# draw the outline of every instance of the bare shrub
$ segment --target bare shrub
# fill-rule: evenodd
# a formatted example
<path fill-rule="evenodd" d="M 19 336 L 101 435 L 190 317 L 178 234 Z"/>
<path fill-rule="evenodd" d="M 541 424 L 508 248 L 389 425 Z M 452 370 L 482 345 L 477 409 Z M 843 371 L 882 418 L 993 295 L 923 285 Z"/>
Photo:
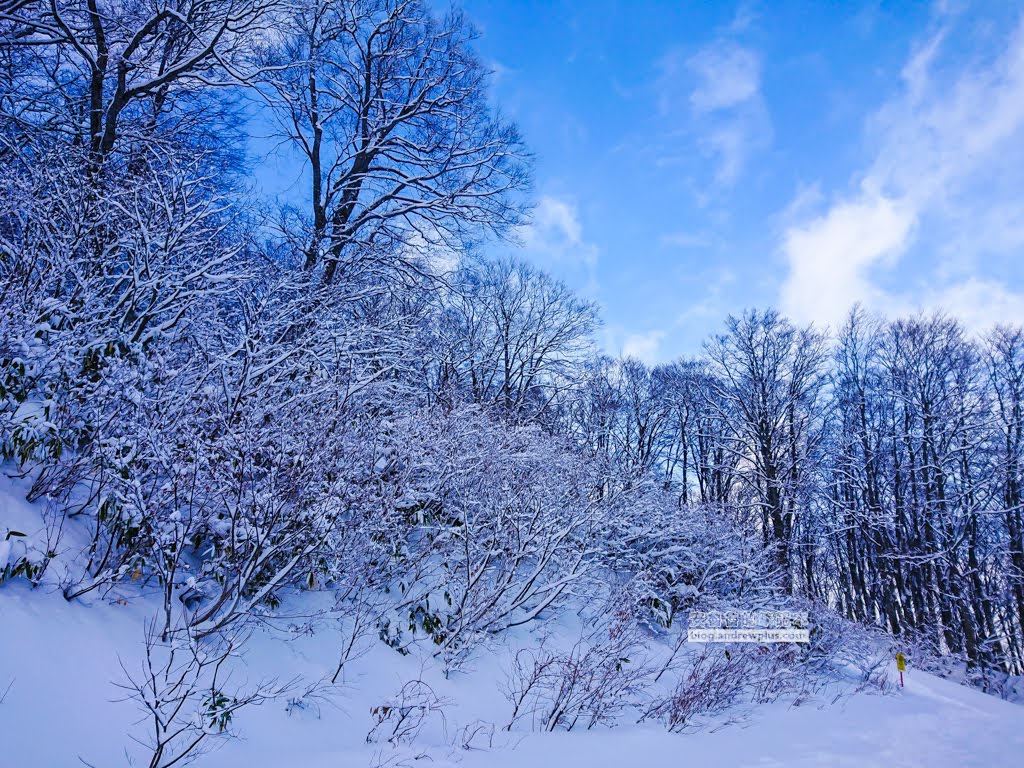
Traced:
<path fill-rule="evenodd" d="M 116 685 L 127 693 L 125 700 L 137 703 L 150 725 L 150 736 L 136 741 L 146 748 L 149 757 L 148 768 L 166 768 L 191 762 L 215 747 L 217 742 L 233 735 L 234 716 L 241 709 L 283 696 L 293 687 L 294 682 L 282 683 L 272 678 L 250 686 L 233 682 L 230 663 L 247 639 L 239 634 L 217 636 L 200 642 L 181 632 L 172 634 L 167 642 L 159 640 L 161 633 L 153 621 L 146 625 L 145 640 L 146 655 L 141 671 L 132 673 L 122 664 L 126 680 Z"/>
<path fill-rule="evenodd" d="M 810 638 L 808 643 L 799 646 L 798 664 L 805 681 L 828 679 L 853 679 L 855 685 L 851 692 L 874 691 L 885 693 L 891 690 L 887 669 L 896 652 L 898 641 L 880 628 L 846 619 L 834 613 L 812 605 L 810 609 Z"/>
<path fill-rule="evenodd" d="M 644 713 L 642 720 L 651 718 L 662 721 L 671 732 L 678 732 L 694 726 L 697 718 L 719 714 L 731 708 L 742 696 L 747 686 L 747 678 L 750 668 L 749 654 L 728 649 L 705 646 L 701 651 L 689 655 L 689 672 L 682 677 L 668 696 L 655 700 Z"/>
<path fill-rule="evenodd" d="M 581 722 L 588 729 L 600 724 L 611 725 L 620 712 L 635 701 L 646 687 L 652 671 L 645 661 L 636 657 L 642 648 L 640 632 L 635 624 L 615 622 L 611 626 L 602 625 L 587 633 L 566 654 L 548 650 L 543 640 L 537 650 L 521 650 L 515 657 L 507 686 L 506 696 L 513 703 L 513 713 L 505 730 L 510 730 L 517 721 L 529 715 L 534 730 L 552 731 L 561 728 L 569 732 Z"/>
<path fill-rule="evenodd" d="M 444 711 L 450 702 L 437 696 L 431 686 L 422 680 L 418 679 L 406 682 L 397 694 L 385 703 L 372 708 L 371 713 L 374 723 L 366 738 L 367 743 L 375 743 L 382 739 L 394 746 L 413 743 L 429 719 L 436 716 L 440 719 L 443 729 L 447 727 Z"/>
<path fill-rule="evenodd" d="M 707 644 L 686 650 L 685 633 L 674 646 L 671 657 L 658 674 L 679 673 L 679 680 L 668 695 L 655 699 L 645 711 L 641 720 L 652 718 L 663 722 L 670 731 L 677 732 L 700 727 L 713 717 L 729 712 L 741 713 L 742 706 L 769 703 L 787 696 L 796 706 L 818 696 L 831 686 L 835 698 L 862 691 L 886 692 L 889 688 L 885 667 L 891 657 L 891 642 L 884 634 L 864 625 L 851 623 L 832 613 L 807 605 L 810 615 L 810 639 L 808 643 L 730 644 Z"/>
<path fill-rule="evenodd" d="M 455 743 L 463 750 L 480 750 L 492 748 L 496 729 L 493 722 L 476 719 L 459 730 Z"/>

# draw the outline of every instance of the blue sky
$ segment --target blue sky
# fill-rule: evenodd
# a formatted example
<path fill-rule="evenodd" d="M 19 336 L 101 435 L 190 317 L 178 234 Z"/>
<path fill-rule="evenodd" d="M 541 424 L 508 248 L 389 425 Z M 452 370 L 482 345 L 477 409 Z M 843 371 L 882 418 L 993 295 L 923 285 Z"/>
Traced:
<path fill-rule="evenodd" d="M 725 316 L 749 306 L 777 306 L 797 321 L 836 325 L 855 300 L 890 315 L 942 306 L 978 330 L 994 321 L 1024 321 L 1024 30 L 1017 3 L 683 2 L 463 0 L 462 6 L 482 32 L 476 48 L 495 71 L 494 101 L 517 122 L 536 157 L 536 217 L 517 252 L 552 272 L 602 307 L 605 323 L 601 341 L 611 354 L 623 352 L 654 362 L 698 352 L 703 338 L 719 329 Z"/>

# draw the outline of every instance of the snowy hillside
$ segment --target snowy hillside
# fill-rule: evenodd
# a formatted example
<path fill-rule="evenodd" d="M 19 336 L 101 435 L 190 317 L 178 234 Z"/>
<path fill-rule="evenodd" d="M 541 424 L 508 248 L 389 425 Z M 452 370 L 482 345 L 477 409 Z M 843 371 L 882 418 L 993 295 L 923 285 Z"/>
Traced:
<path fill-rule="evenodd" d="M 684 756 L 687 764 L 713 766 L 880 766 L 1015 766 L 1024 750 L 1024 708 L 911 668 L 903 690 L 898 689 L 894 662 L 883 672 L 889 686 L 858 685 L 855 677 L 822 682 L 811 695 L 759 705 L 737 704 L 682 733 L 671 733 L 659 722 L 637 723 L 639 711 L 626 707 L 611 724 L 537 733 L 527 717 L 506 731 L 513 709 L 507 694 L 517 650 L 535 649 L 542 635 L 555 646 L 571 646 L 583 631 L 576 614 L 502 635 L 448 676 L 429 643 L 415 643 L 404 656 L 374 637 L 364 637 L 333 686 L 324 680 L 335 671 L 345 636 L 328 617 L 312 623 L 315 631 L 303 631 L 312 615 L 331 604 L 324 594 L 299 595 L 254 631 L 240 656 L 229 660 L 231 686 L 242 689 L 264 679 L 291 683 L 291 690 L 275 699 L 239 710 L 226 735 L 214 734 L 197 765 L 245 768 L 430 765 L 494 766 L 551 765 L 577 766 L 676 765 Z M 138 679 L 144 662 L 143 626 L 160 607 L 157 594 L 128 588 L 102 598 L 66 602 L 50 574 L 60 573 L 59 556 L 41 586 L 32 588 L 25 579 L 10 579 L 0 590 L 0 765 L 37 767 L 145 765 L 148 722 L 138 702 L 127 699 L 127 672 Z M 3 478 L 0 488 L 0 528 L 22 530 L 30 543 L 43 535 L 37 506 L 23 502 L 24 483 Z M 429 710 L 393 739 L 395 718 L 380 718 L 381 707 L 401 703 L 401 690 L 411 684 L 430 696 Z M 642 653 L 653 660 L 670 652 L 662 640 L 652 637 Z"/>
<path fill-rule="evenodd" d="M 976 269 L 984 260 L 1013 271 L 1024 243 L 1017 200 L 961 206 L 964 187 L 1023 192 L 1024 20 L 936 0 L 934 11 L 907 15 L 891 2 L 836 27 L 811 20 L 851 14 L 845 3 L 730 3 L 431 0 L 0 0 L 0 768 L 462 766 L 1024 766 L 1024 437 L 1024 286 Z M 860 123 L 854 101 L 884 150 L 828 140 L 829 128 Z M 893 270 L 913 250 L 914 269 Z"/>
<path fill-rule="evenodd" d="M 446 681 L 436 663 L 400 654 L 378 642 L 346 671 L 344 682 L 332 696 L 289 711 L 285 699 L 242 711 L 235 724 L 236 734 L 197 764 L 229 768 L 327 767 L 368 765 L 558 766 L 615 767 L 627 765 L 772 766 L 985 767 L 1018 765 L 1024 750 L 1024 708 L 912 669 L 905 689 L 888 695 L 861 693 L 832 702 L 828 696 L 796 706 L 781 702 L 746 711 L 738 723 L 691 733 L 671 734 L 658 724 L 636 725 L 626 716 L 618 727 L 551 733 L 489 731 L 509 720 L 510 705 L 501 692 L 510 660 L 508 652 L 486 657 Z M 127 764 L 125 754 L 139 754 L 126 734 L 146 735 L 140 712 L 112 682 L 124 679 L 118 660 L 131 670 L 140 663 L 143 605 L 67 604 L 59 594 L 45 594 L 20 585 L 0 590 L 0 685 L 11 686 L 0 708 L 0 765 L 46 768 L 77 765 L 79 758 L 97 767 Z M 324 632 L 290 641 L 262 632 L 253 639 L 236 674 L 254 679 L 265 675 L 318 677 L 336 661 L 335 636 Z M 375 722 L 370 710 L 390 699 L 407 681 L 422 678 L 446 704 L 427 722 L 413 745 L 366 744 L 366 737 Z M 468 729 L 476 734 L 463 749 Z"/>

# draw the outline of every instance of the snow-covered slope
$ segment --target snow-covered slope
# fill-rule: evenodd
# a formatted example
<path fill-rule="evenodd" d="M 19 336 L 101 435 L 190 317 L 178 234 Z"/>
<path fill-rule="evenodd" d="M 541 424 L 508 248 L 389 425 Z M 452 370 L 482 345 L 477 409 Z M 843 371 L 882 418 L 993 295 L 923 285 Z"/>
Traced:
<path fill-rule="evenodd" d="M 239 712 L 236 724 L 239 738 L 228 740 L 198 765 L 250 768 L 289 766 L 335 768 L 342 765 L 422 764 L 414 758 L 427 753 L 435 766 L 454 762 L 467 766 L 573 766 L 680 765 L 747 766 L 1017 766 L 1024 755 L 1024 708 L 910 669 L 905 690 L 889 696 L 860 694 L 832 703 L 818 700 L 798 707 L 777 703 L 748 713 L 742 722 L 698 733 L 670 734 L 657 725 L 622 724 L 618 728 L 553 734 L 497 732 L 491 741 L 487 723 L 504 724 L 510 708 L 501 691 L 508 657 L 485 655 L 472 669 L 445 679 L 438 668 L 378 643 L 347 669 L 345 684 L 332 697 L 300 711 L 282 701 Z M 139 754 L 129 735 L 145 735 L 137 709 L 113 683 L 123 678 L 120 662 L 130 669 L 140 662 L 145 601 L 126 606 L 67 604 L 61 596 L 11 583 L 0 590 L 0 690 L 11 685 L 0 708 L 0 766 L 74 766 L 80 758 L 95 766 L 125 765 L 128 755 Z M 371 708 L 384 702 L 408 680 L 420 677 L 429 683 L 440 698 L 449 701 L 440 715 L 427 725 L 413 749 L 365 743 L 373 723 Z M 287 641 L 264 631 L 251 640 L 238 675 L 256 678 L 268 675 L 320 677 L 336 658 L 335 638 L 326 632 Z M 483 728 L 468 750 L 461 747 L 465 727 L 475 723 Z"/>
<path fill-rule="evenodd" d="M 288 697 L 240 711 L 232 725 L 237 737 L 216 740 L 217 750 L 202 757 L 196 765 L 248 768 L 428 765 L 499 766 L 723 766 L 794 767 L 843 766 L 1024 766 L 1024 708 L 912 669 L 906 675 L 906 688 L 889 695 L 863 693 L 832 700 L 831 692 L 799 705 L 778 703 L 743 712 L 697 733 L 672 734 L 656 723 L 635 724 L 636 716 L 623 716 L 618 727 L 548 734 L 531 732 L 522 721 L 511 734 L 500 729 L 509 721 L 511 706 L 503 693 L 515 646 L 532 641 L 526 630 L 510 634 L 477 655 L 464 669 L 447 677 L 427 649 L 404 656 L 376 640 L 366 642 L 364 653 L 346 666 L 339 686 L 289 706 L 288 698 L 301 698 L 300 688 Z M 117 683 L 142 666 L 143 626 L 157 602 L 143 593 L 124 603 L 96 598 L 68 603 L 54 585 L 31 589 L 23 578 L 0 585 L 0 768 L 145 765 L 144 750 L 132 739 L 145 738 L 148 724 Z M 277 629 L 265 627 L 254 633 L 232 673 L 236 685 L 267 678 L 316 680 L 334 671 L 342 639 L 326 624 L 314 633 L 287 631 L 287 619 Z M 405 682 L 423 679 L 441 703 L 412 744 L 393 748 L 384 737 L 368 744 L 375 708 L 392 701 Z M 0 530 L 16 527 L 33 537 L 33 510 L 20 499 L 18 489 L 5 486 L 0 494 Z M 566 622 L 553 628 L 568 635 L 579 629 Z"/>

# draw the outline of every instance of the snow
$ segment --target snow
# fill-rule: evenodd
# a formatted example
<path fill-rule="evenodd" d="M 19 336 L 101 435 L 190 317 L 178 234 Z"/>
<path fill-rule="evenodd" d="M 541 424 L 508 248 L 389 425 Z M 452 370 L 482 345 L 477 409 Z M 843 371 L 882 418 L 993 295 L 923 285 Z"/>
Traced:
<path fill-rule="evenodd" d="M 504 659 L 483 659 L 473 671 L 445 680 L 437 667 L 425 669 L 425 677 L 441 698 L 453 700 L 443 729 L 425 730 L 416 750 L 393 753 L 397 757 L 429 752 L 435 765 L 492 766 L 553 765 L 608 766 L 677 764 L 681 754 L 693 766 L 808 766 L 1012 766 L 1024 755 L 1024 709 L 922 672 L 908 671 L 906 690 L 894 696 L 858 694 L 831 706 L 826 702 L 802 706 L 772 705 L 748 714 L 747 721 L 712 731 L 677 735 L 652 725 L 567 733 L 497 733 L 492 750 L 467 750 L 448 744 L 465 724 L 480 720 L 501 723 L 509 708 L 499 690 Z M 79 757 L 97 766 L 124 764 L 123 749 L 133 749 L 125 733 L 138 733 L 137 713 L 111 682 L 120 678 L 119 657 L 129 666 L 140 654 L 144 600 L 126 606 L 68 604 L 61 596 L 10 583 L 0 591 L 0 614 L 2 618 L 0 689 L 14 681 L 0 709 L 0 742 L 9 765 L 57 766 L 74 764 Z M 300 765 L 312 768 L 370 764 L 393 755 L 391 747 L 364 743 L 373 722 L 369 711 L 423 671 L 420 658 L 402 656 L 380 643 L 354 664 L 355 668 L 332 702 L 323 702 L 301 714 L 288 714 L 282 701 L 239 713 L 240 738 L 227 741 L 205 764 L 241 768 Z M 333 662 L 334 637 L 326 632 L 289 643 L 264 632 L 246 648 L 244 675 L 323 673 Z"/>
<path fill-rule="evenodd" d="M 221 739 L 219 748 L 195 764 L 225 768 L 336 768 L 343 765 L 459 765 L 467 767 L 560 766 L 741 766 L 772 768 L 955 766 L 959 768 L 1020 765 L 1024 749 L 1024 708 L 912 669 L 905 674 L 906 688 L 891 695 L 860 693 L 831 702 L 831 695 L 798 706 L 784 702 L 735 713 L 739 722 L 722 722 L 702 731 L 675 735 L 652 723 L 638 725 L 627 715 L 616 728 L 546 734 L 520 730 L 503 732 L 512 710 L 502 691 L 515 647 L 532 639 L 528 629 L 505 634 L 493 648 L 479 652 L 464 670 L 446 676 L 426 647 L 404 656 L 374 639 L 346 668 L 339 686 L 324 697 L 291 704 L 282 699 L 237 713 L 237 738 Z M 33 589 L 21 578 L 0 585 L 0 698 L 0 763 L 0 767 L 144 764 L 141 749 L 131 738 L 145 738 L 146 723 L 115 683 L 142 663 L 143 625 L 159 604 L 155 596 L 139 595 L 123 604 L 112 599 L 66 602 L 54 583 Z M 234 673 L 236 682 L 299 676 L 310 681 L 333 673 L 342 639 L 328 625 L 311 634 L 282 631 L 283 626 L 256 631 Z M 366 742 L 374 723 L 371 710 L 389 702 L 406 682 L 420 678 L 445 702 L 441 713 L 429 718 L 413 746 Z M 18 496 L 24 489 L 5 480 L 0 487 L 0 530 L 15 528 L 37 536 L 41 524 L 32 525 L 32 509 Z M 465 733 L 478 731 L 464 750 Z M 306 596 L 304 607 L 311 608 L 316 597 Z M 553 629 L 571 633 L 568 622 Z"/>
<path fill-rule="evenodd" d="M 9 563 L 14 562 L 15 557 L 12 557 L 14 543 L 9 540 L 0 541 L 0 572 L 3 572 Z"/>
<path fill-rule="evenodd" d="M 1024 755 L 1024 709 L 922 672 L 908 671 L 906 690 L 891 696 L 858 694 L 833 705 L 826 701 L 802 706 L 772 705 L 748 713 L 744 722 L 698 733 L 671 734 L 656 725 L 625 724 L 613 729 L 547 734 L 497 732 L 491 750 L 465 750 L 453 743 L 464 726 L 478 720 L 503 725 L 510 708 L 500 691 L 507 657 L 482 658 L 472 671 L 445 679 L 437 666 L 377 644 L 354 665 L 333 701 L 320 701 L 303 712 L 288 713 L 283 700 L 238 714 L 239 738 L 228 740 L 201 764 L 242 768 L 300 765 L 310 768 L 362 765 L 429 753 L 434 765 L 459 764 L 466 766 L 578 765 L 582 766 L 675 765 L 683 754 L 690 766 L 812 767 L 823 766 L 1012 766 Z M 119 658 L 129 667 L 140 659 L 145 600 L 124 605 L 67 603 L 59 593 L 48 593 L 12 583 L 0 590 L 0 691 L 14 680 L 0 709 L 0 740 L 7 765 L 58 766 L 74 764 L 79 757 L 96 766 L 125 764 L 124 750 L 136 753 L 126 734 L 142 734 L 138 714 L 111 682 L 122 678 Z M 429 722 L 414 750 L 364 743 L 372 724 L 371 708 L 387 701 L 404 682 L 421 676 L 450 704 L 442 724 Z M 246 650 L 241 677 L 257 678 L 270 674 L 319 676 L 332 666 L 337 637 L 326 631 L 288 642 L 265 632 L 255 636 Z"/>

